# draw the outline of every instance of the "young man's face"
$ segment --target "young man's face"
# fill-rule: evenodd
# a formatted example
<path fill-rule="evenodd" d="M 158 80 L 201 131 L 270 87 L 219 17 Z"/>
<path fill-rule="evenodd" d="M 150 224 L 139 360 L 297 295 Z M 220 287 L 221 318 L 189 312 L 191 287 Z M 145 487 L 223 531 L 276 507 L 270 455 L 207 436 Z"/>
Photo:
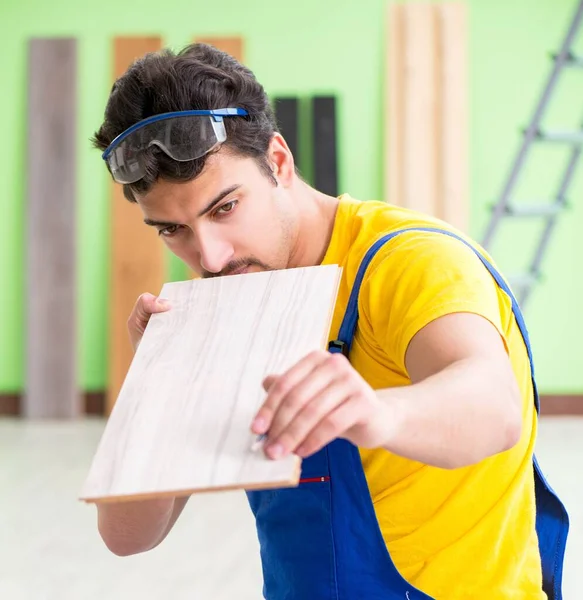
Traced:
<path fill-rule="evenodd" d="M 252 158 L 242 158 L 222 151 L 209 157 L 201 174 L 193 181 L 182 183 L 161 180 L 146 194 L 137 198 L 147 224 L 154 226 L 170 250 L 181 259 L 195 272 L 203 277 L 286 268 L 289 264 L 295 240 L 297 217 L 287 184 L 290 180 L 286 148 L 278 149 L 275 139 L 275 152 L 270 151 L 270 157 L 279 185 L 275 185 Z"/>

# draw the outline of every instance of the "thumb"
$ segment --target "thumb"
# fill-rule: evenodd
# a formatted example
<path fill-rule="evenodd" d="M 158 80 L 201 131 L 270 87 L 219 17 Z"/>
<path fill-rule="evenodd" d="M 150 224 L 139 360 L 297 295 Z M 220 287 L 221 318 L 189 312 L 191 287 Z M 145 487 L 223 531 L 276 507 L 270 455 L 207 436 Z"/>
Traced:
<path fill-rule="evenodd" d="M 157 313 L 166 311 L 170 308 L 170 304 L 167 300 L 160 298 L 148 293 L 144 293 L 140 298 L 137 305 L 137 316 L 140 321 L 148 321 L 151 315 Z"/>

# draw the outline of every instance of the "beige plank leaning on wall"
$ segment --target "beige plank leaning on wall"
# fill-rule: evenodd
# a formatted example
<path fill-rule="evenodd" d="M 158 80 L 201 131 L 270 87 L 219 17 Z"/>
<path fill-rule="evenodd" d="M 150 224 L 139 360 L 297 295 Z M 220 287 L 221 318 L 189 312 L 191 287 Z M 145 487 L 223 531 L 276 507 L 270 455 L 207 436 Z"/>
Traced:
<path fill-rule="evenodd" d="M 387 47 L 385 149 L 386 147 L 385 199 L 393 204 L 413 209 L 442 219 L 464 232 L 468 231 L 469 224 L 468 163 L 468 143 L 467 8 L 463 3 L 424 4 L 410 3 L 390 3 L 387 27 L 388 42 Z"/>
<path fill-rule="evenodd" d="M 106 399 L 106 414 L 110 414 L 121 388 L 124 379 L 133 358 L 133 351 L 128 337 L 127 320 L 139 295 L 146 292 L 158 295 L 164 283 L 166 275 L 164 247 L 155 230 L 145 225 L 139 207 L 125 199 L 121 185 L 111 182 L 111 241 L 109 313 L 109 370 L 108 393 Z M 159 37 L 116 37 L 114 41 L 114 78 L 121 76 L 135 59 L 149 52 L 155 52 L 161 48 L 162 42 Z"/>

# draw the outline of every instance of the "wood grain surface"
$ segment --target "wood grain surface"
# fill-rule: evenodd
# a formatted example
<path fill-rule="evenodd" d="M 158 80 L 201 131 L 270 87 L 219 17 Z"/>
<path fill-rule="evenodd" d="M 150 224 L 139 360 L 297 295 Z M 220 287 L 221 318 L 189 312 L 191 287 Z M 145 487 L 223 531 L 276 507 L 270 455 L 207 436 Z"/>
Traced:
<path fill-rule="evenodd" d="M 129 202 L 123 195 L 123 189 L 120 184 L 111 183 L 111 246 L 109 328 L 109 369 L 108 394 L 106 400 L 106 414 L 110 414 L 132 359 L 133 353 L 127 330 L 127 320 L 139 295 L 146 292 L 157 294 L 165 281 L 166 275 L 165 249 L 155 230 L 143 224 L 143 215 L 138 205 Z M 124 73 L 133 61 L 149 52 L 155 52 L 161 48 L 162 42 L 160 37 L 119 37 L 114 39 L 114 62 L 113 77 L 116 79 Z"/>
<path fill-rule="evenodd" d="M 469 171 L 469 92 L 467 55 L 468 51 L 468 9 L 466 3 L 443 3 L 436 7 L 440 37 L 440 46 L 438 50 L 441 57 L 441 85 L 442 95 L 440 120 L 441 124 L 439 140 L 440 146 L 440 170 L 442 174 L 440 189 L 441 198 L 439 216 L 462 231 L 468 233 L 470 217 Z"/>
<path fill-rule="evenodd" d="M 81 413 L 81 397 L 77 390 L 76 262 L 77 254 L 76 231 L 77 180 L 76 175 L 77 156 L 76 133 L 77 98 L 77 40 L 69 38 L 50 39 L 31 39 L 29 43 L 28 118 L 26 236 L 27 293 L 26 308 L 26 376 L 23 415 L 28 418 L 77 418 Z"/>
<path fill-rule="evenodd" d="M 269 460 L 262 451 L 251 452 L 254 437 L 250 430 L 252 419 L 266 396 L 261 384 L 266 375 L 282 373 L 311 351 L 326 347 L 341 271 L 336 265 L 329 265 L 231 276 L 165 284 L 162 294 L 173 304 L 170 311 L 153 316 L 139 346 L 99 445 L 81 496 L 87 502 L 188 495 L 195 492 L 238 488 L 253 489 L 297 485 L 300 471 L 300 459 L 294 455 L 279 461 Z"/>
<path fill-rule="evenodd" d="M 220 50 L 229 54 L 240 62 L 244 62 L 244 39 L 240 36 L 227 36 L 223 37 L 219 36 L 206 36 L 204 37 L 195 37 L 195 41 L 199 43 L 205 43 L 213 46 Z"/>
<path fill-rule="evenodd" d="M 404 36 L 405 41 L 404 58 L 405 64 L 404 91 L 405 95 L 403 125 L 405 134 L 403 148 L 403 167 L 404 171 L 403 206 L 431 215 L 435 214 L 437 191 L 436 178 L 438 162 L 436 136 L 436 119 L 437 57 L 435 52 L 436 34 L 434 13 L 432 5 L 412 3 L 403 6 L 405 31 Z"/>
<path fill-rule="evenodd" d="M 405 65 L 404 60 L 405 45 L 404 40 L 404 13 L 402 4 L 391 2 L 388 6 L 388 21 L 387 25 L 388 37 L 386 48 L 387 53 L 386 62 L 385 89 L 386 109 L 387 117 L 384 122 L 385 148 L 385 172 L 384 176 L 385 192 L 385 200 L 395 205 L 404 206 L 404 168 L 403 164 L 404 150 L 404 131 L 403 122 L 405 97 L 404 74 Z"/>
<path fill-rule="evenodd" d="M 386 159 L 385 189 L 388 202 L 440 218 L 467 233 L 469 226 L 469 206 L 468 179 L 469 175 L 468 138 L 467 7 L 462 2 L 428 3 L 401 3 L 390 3 L 388 14 L 387 73 L 387 116 L 385 131 Z"/>

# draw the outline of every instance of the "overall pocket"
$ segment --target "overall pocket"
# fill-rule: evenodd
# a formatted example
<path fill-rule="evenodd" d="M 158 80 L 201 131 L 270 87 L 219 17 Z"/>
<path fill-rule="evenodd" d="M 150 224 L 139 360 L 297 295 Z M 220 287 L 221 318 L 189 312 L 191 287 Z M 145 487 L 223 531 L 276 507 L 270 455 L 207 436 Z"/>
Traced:
<path fill-rule="evenodd" d="M 255 518 L 260 547 L 264 581 L 264 597 L 268 600 L 337 600 L 336 565 L 331 518 L 331 483 L 325 450 L 303 461 L 300 482 L 297 487 L 262 491 L 246 492 Z"/>

